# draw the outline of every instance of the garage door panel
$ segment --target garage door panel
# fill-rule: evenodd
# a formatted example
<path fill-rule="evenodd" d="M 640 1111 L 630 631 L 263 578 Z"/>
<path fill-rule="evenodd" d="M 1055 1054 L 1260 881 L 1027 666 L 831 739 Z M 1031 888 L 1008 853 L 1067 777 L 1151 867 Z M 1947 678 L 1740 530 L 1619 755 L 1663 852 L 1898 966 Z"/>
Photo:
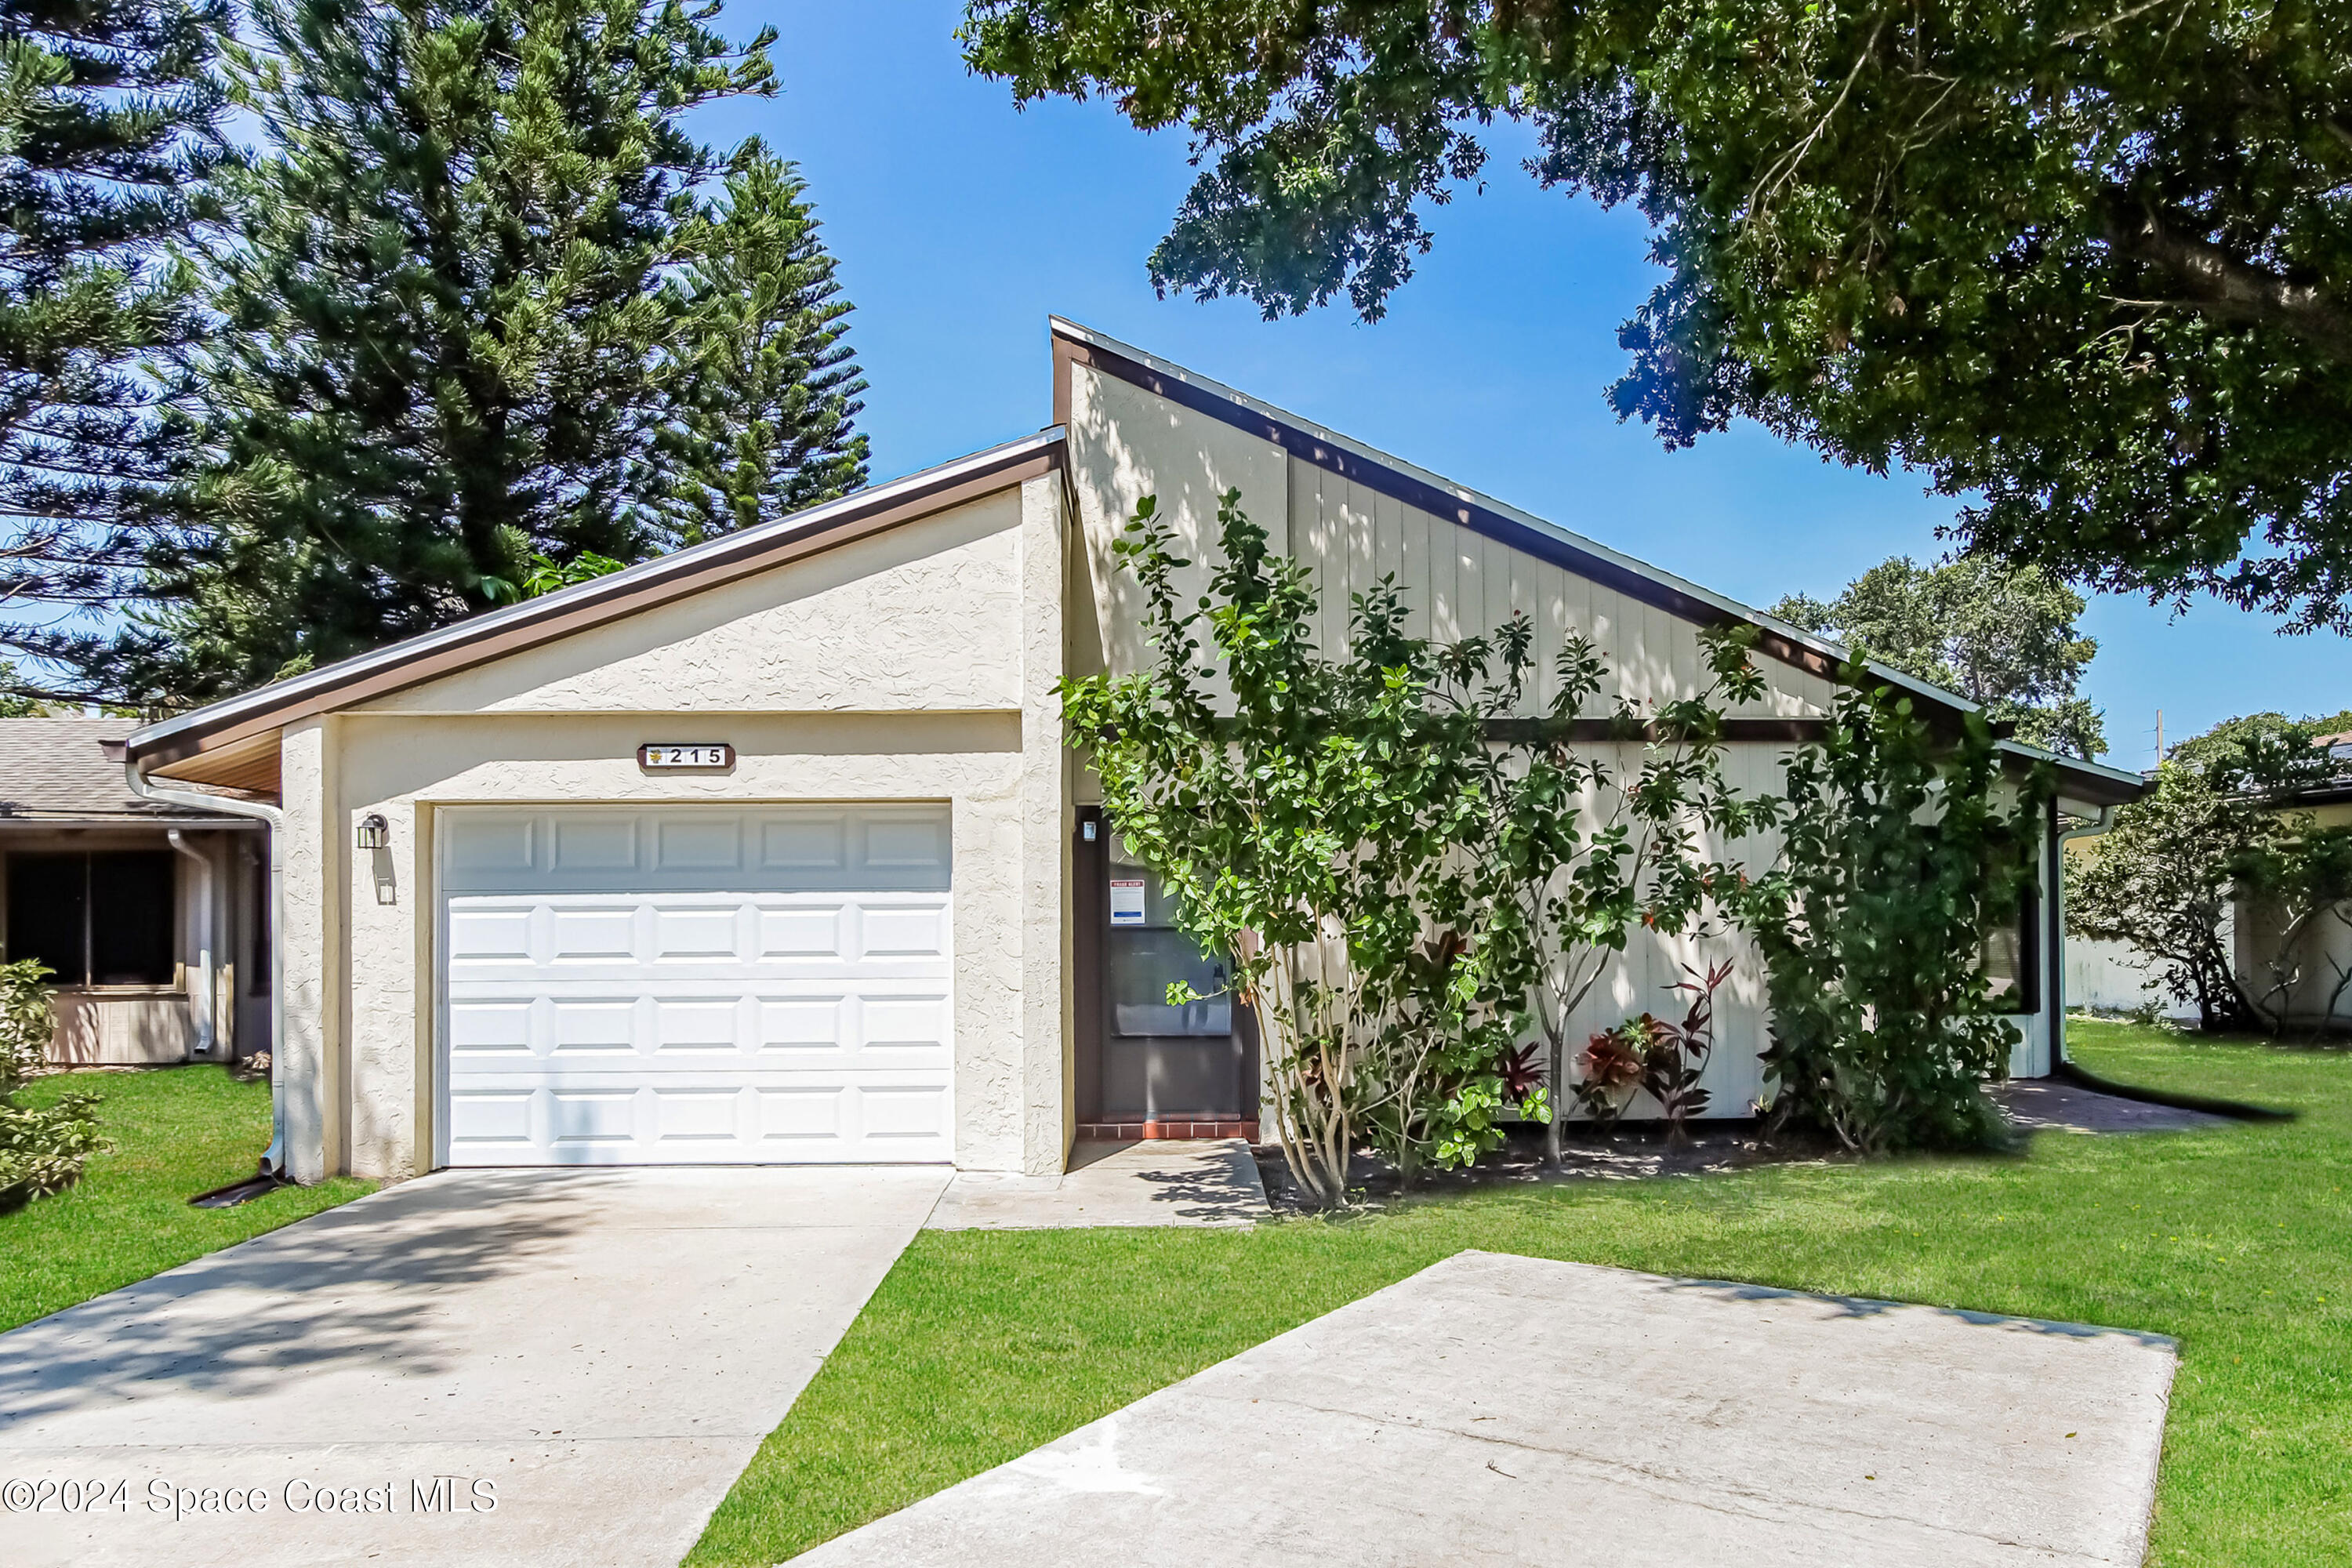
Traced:
<path fill-rule="evenodd" d="M 546 928 L 549 941 L 526 950 L 530 952 L 543 952 L 547 962 L 557 963 L 602 963 L 634 960 L 637 950 L 637 921 L 635 910 L 623 908 L 561 908 L 535 904 L 529 912 L 526 929 Z"/>
<path fill-rule="evenodd" d="M 657 1143 L 670 1150 L 681 1145 L 724 1146 L 740 1142 L 743 1137 L 747 1093 L 740 1089 L 663 1087 L 653 1089 L 654 1136 Z"/>
<path fill-rule="evenodd" d="M 936 958 L 945 954 L 948 938 L 945 904 L 925 904 L 906 906 L 869 905 L 860 910 L 858 952 L 862 958 Z"/>
<path fill-rule="evenodd" d="M 944 807 L 890 807 L 502 814 L 494 832 L 453 816 L 445 910 L 448 1156 L 453 1163 L 594 1163 L 948 1160 L 952 1155 L 950 920 Z"/>
<path fill-rule="evenodd" d="M 848 865 L 848 815 L 845 812 L 813 812 L 805 815 L 768 820 L 759 824 L 761 865 L 765 868 L 790 873 L 838 872 Z"/>
<path fill-rule="evenodd" d="M 535 837 L 553 847 L 546 858 L 547 868 L 563 872 L 600 874 L 633 869 L 638 861 L 640 822 L 634 814 L 569 812 L 551 816 L 548 830 Z"/>
<path fill-rule="evenodd" d="M 732 995 L 692 998 L 664 998 L 654 1001 L 654 1050 L 663 1055 L 740 1055 L 743 1048 L 741 1020 L 744 998 Z"/>
<path fill-rule="evenodd" d="M 714 958 L 735 959 L 741 952 L 740 928 L 745 918 L 742 905 L 731 902 L 722 905 L 679 908 L 655 908 L 651 913 L 653 941 L 649 956 L 653 962 L 667 965 L 688 961 Z"/>
<path fill-rule="evenodd" d="M 477 907 L 452 910 L 448 925 L 449 957 L 456 963 L 475 963 L 500 960 L 530 962 L 532 954 L 531 933 L 534 909 L 528 906 L 518 908 Z"/>
<path fill-rule="evenodd" d="M 837 903 L 797 908 L 761 908 L 757 910 L 758 957 L 771 960 L 842 960 L 848 950 L 846 906 Z"/>
<path fill-rule="evenodd" d="M 805 1063 L 822 1053 L 841 1054 L 845 1035 L 844 1020 L 848 997 L 838 995 L 790 995 L 756 998 L 758 1048 L 764 1054 L 789 1053 Z"/>
<path fill-rule="evenodd" d="M 461 1151 L 472 1154 L 528 1155 L 541 1142 L 533 1137 L 532 1112 L 536 1091 L 529 1088 L 507 1090 L 476 1089 L 453 1095 L 450 1103 L 450 1139 L 454 1163 L 466 1163 L 457 1158 Z"/>
<path fill-rule="evenodd" d="M 943 1087 L 925 1084 L 893 1085 L 866 1085 L 853 1090 L 865 1138 L 875 1143 L 928 1146 L 946 1139 L 950 1107 Z"/>

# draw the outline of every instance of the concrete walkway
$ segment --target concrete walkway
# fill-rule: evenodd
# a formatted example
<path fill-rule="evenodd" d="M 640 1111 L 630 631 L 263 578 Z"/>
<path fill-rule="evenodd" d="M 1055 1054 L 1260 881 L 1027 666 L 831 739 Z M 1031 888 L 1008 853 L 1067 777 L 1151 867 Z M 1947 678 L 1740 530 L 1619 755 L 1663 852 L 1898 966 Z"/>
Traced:
<path fill-rule="evenodd" d="M 1078 1143 L 1063 1175 L 1036 1177 L 968 1172 L 957 1173 L 928 1224 L 940 1229 L 1195 1226 L 1246 1226 L 1268 1215 L 1267 1201 L 1255 1160 L 1243 1139 Z"/>
<path fill-rule="evenodd" d="M 807 1568 L 1176 1568 L 1244 1561 L 1302 1568 L 1423 1568 L 1437 1563 L 1535 1568 L 1589 1563 L 1618 1568 L 1819 1568 L 1822 1564 L 1937 1564 L 1938 1568 L 2075 1568 L 2140 1562 L 2176 1355 L 2158 1336 L 1702 1281 L 1465 1252 L 794 1561 Z"/>
<path fill-rule="evenodd" d="M 2231 1125 L 2230 1119 L 2202 1111 L 2167 1106 L 2106 1094 L 2056 1079 L 2014 1079 L 1994 1087 L 1992 1092 L 2017 1126 L 2027 1131 L 2059 1131 L 2081 1133 L 2115 1133 L 2193 1130 Z"/>
<path fill-rule="evenodd" d="M 50 1564 L 316 1568 L 324 1563 L 674 1566 L 767 1433 L 773 1428 L 922 1222 L 948 1178 L 939 1168 L 447 1172 L 395 1187 L 0 1336 L 0 1480 L 103 1481 L 107 1506 L 86 1515 L 0 1511 L 0 1562 L 12 1568 Z"/>

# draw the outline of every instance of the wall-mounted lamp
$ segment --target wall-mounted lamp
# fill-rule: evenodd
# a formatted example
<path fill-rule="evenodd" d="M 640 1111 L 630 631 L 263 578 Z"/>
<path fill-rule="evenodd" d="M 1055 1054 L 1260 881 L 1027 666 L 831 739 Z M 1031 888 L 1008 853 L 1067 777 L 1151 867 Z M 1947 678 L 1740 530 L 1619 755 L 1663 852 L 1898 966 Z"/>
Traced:
<path fill-rule="evenodd" d="M 357 823 L 355 839 L 357 847 L 362 849 L 382 849 L 390 847 L 390 831 L 385 816 L 377 813 L 369 813 Z"/>

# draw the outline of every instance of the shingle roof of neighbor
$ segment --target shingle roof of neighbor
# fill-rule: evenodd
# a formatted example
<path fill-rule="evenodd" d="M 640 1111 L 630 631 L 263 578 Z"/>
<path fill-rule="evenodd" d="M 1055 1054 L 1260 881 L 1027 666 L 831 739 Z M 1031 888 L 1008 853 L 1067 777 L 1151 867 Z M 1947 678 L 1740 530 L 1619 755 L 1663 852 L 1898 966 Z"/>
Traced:
<path fill-rule="evenodd" d="M 205 814 L 142 800 L 129 789 L 121 763 L 109 753 L 104 742 L 120 742 L 138 727 L 138 721 L 127 718 L 26 718 L 0 720 L 0 820 L 41 821 L 135 821 L 202 818 Z"/>

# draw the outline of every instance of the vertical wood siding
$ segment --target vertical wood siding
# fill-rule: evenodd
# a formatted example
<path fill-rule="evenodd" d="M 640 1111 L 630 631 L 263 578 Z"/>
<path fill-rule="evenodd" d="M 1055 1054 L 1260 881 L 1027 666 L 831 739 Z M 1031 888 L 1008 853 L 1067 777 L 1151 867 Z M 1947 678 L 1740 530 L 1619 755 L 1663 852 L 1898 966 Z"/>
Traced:
<path fill-rule="evenodd" d="M 1580 632 L 1599 649 L 1610 674 L 1587 714 L 1605 717 L 1621 695 L 1643 708 L 1697 693 L 1708 679 L 1695 624 L 1287 453 L 1266 441 L 1083 366 L 1074 366 L 1070 421 L 1072 474 L 1086 542 L 1082 563 L 1100 619 L 1099 643 L 1073 652 L 1072 669 L 1136 669 L 1147 655 L 1135 625 L 1141 598 L 1108 550 L 1141 495 L 1152 492 L 1195 561 L 1184 575 L 1189 592 L 1204 585 L 1213 547 L 1216 495 L 1236 486 L 1253 517 L 1308 567 L 1320 595 L 1317 630 L 1326 653 L 1345 648 L 1352 600 L 1392 575 L 1410 612 L 1409 629 L 1442 640 L 1496 631 L 1517 613 L 1531 617 L 1537 670 L 1524 712 L 1541 713 L 1558 691 L 1552 667 L 1568 635 Z M 1763 1089 L 1758 1055 L 1767 1042 L 1763 973 L 1751 942 L 1720 929 L 1674 938 L 1637 931 L 1570 1022 L 1571 1047 L 1641 1011 L 1677 1015 L 1685 1000 L 1669 989 L 1691 967 L 1733 959 L 1736 973 L 1718 994 L 1717 1049 L 1706 1078 L 1712 1117 L 1745 1116 Z M 1770 658 L 1758 659 L 1768 687 L 1759 700 L 1732 709 L 1735 717 L 1796 718 L 1827 715 L 1836 696 L 1832 682 Z M 1746 742 L 1729 748 L 1728 776 L 1745 793 L 1779 790 L 1790 746 Z M 1778 854 L 1777 835 L 1709 848 L 1761 869 Z M 1618 781 L 1642 763 L 1638 744 L 1599 747 Z M 1614 788 L 1589 793 L 1586 810 L 1596 822 L 1622 807 Z"/>

